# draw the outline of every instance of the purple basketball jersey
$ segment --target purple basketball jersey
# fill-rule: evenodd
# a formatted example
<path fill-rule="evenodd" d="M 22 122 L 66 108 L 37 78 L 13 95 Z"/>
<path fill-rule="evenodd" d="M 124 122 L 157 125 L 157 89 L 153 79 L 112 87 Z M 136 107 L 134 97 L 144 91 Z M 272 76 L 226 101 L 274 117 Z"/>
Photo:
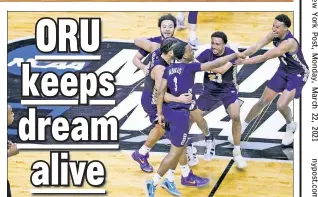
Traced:
<path fill-rule="evenodd" d="M 214 105 L 220 101 L 222 101 L 223 105 L 226 109 L 233 103 L 238 99 L 238 86 L 236 82 L 236 77 L 237 71 L 236 67 L 232 67 L 226 71 L 223 75 L 217 73 L 209 72 L 205 72 L 204 81 L 204 89 L 202 93 L 197 101 L 198 108 L 203 111 L 207 111 L 211 110 Z M 221 56 L 217 56 L 213 54 L 211 49 L 208 49 L 201 53 L 196 59 L 202 63 L 215 60 L 220 57 L 235 53 L 231 48 L 225 47 L 225 51 Z M 234 64 L 235 60 L 234 58 L 230 63 Z"/>
<path fill-rule="evenodd" d="M 151 78 L 151 74 L 150 74 L 146 76 L 144 85 L 144 89 L 142 93 L 141 102 L 143 108 L 150 118 L 150 121 L 153 122 L 157 119 L 157 110 L 156 103 L 157 91 L 155 87 L 155 80 Z M 158 65 L 161 65 L 165 67 L 169 66 L 169 65 L 165 60 L 161 58 L 160 53 L 160 49 L 157 50 L 153 52 L 150 64 L 149 73 L 151 73 L 154 68 Z"/>
<path fill-rule="evenodd" d="M 184 93 L 192 93 L 192 90 L 194 83 L 195 72 L 201 71 L 201 64 L 196 62 L 188 64 L 186 63 L 174 63 L 165 69 L 163 76 L 164 79 L 167 79 L 168 85 L 168 90 L 169 88 L 171 94 L 177 97 Z M 192 105 L 190 104 L 186 104 L 174 102 L 171 102 L 167 104 L 173 109 L 191 109 L 195 103 L 195 101 Z"/>
<path fill-rule="evenodd" d="M 236 79 L 237 69 L 236 67 L 232 67 L 226 71 L 223 75 L 211 72 L 205 72 L 204 79 L 204 83 L 206 86 L 210 86 L 214 88 L 221 88 L 227 87 L 230 85 L 238 86 L 236 84 Z M 200 54 L 197 58 L 197 60 L 201 63 L 206 63 L 206 62 L 215 60 L 221 57 L 235 53 L 236 52 L 226 46 L 224 52 L 221 56 L 217 56 L 213 54 L 212 49 L 207 49 Z M 234 59 L 230 61 L 233 65 L 236 59 Z"/>
<path fill-rule="evenodd" d="M 279 57 L 280 63 L 279 69 L 280 69 L 284 71 L 289 74 L 299 74 L 303 76 L 303 82 L 307 81 L 309 75 L 309 71 L 308 66 L 303 56 L 302 50 L 301 49 L 299 43 L 296 38 L 292 35 L 290 31 L 288 31 L 284 39 L 280 41 L 277 37 L 273 39 L 273 43 L 275 47 L 278 47 L 281 42 L 290 38 L 295 40 L 297 42 L 298 48 L 297 46 L 297 51 L 293 53 L 286 53 Z"/>

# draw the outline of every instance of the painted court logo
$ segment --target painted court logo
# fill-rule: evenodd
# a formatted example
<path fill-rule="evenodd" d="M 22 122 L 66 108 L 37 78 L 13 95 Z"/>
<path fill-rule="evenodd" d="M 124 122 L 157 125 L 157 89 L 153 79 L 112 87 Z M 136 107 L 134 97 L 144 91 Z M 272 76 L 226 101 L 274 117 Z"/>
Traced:
<path fill-rule="evenodd" d="M 77 62 L 63 61 L 59 63 L 53 62 L 40 62 L 33 61 L 34 57 L 37 53 L 34 39 L 26 39 L 8 44 L 8 72 L 13 75 L 8 76 L 9 97 L 8 101 L 14 103 L 18 102 L 21 83 L 19 61 L 31 59 L 31 64 L 32 70 L 44 73 L 49 71 L 56 72 L 60 75 L 66 72 L 76 72 L 80 71 L 100 73 L 105 72 L 111 72 L 115 77 L 116 93 L 111 97 L 116 101 L 116 106 L 106 106 L 102 107 L 94 106 L 86 106 L 76 107 L 68 106 L 66 110 L 59 112 L 63 114 L 53 113 L 56 115 L 62 115 L 69 119 L 71 119 L 80 114 L 89 118 L 91 116 L 116 116 L 119 122 L 120 130 L 120 149 L 133 150 L 142 145 L 146 139 L 149 132 L 152 127 L 147 114 L 143 111 L 140 101 L 143 85 L 144 74 L 133 65 L 132 60 L 137 51 L 136 47 L 133 43 L 113 41 L 104 41 L 101 43 L 100 50 L 95 53 L 101 56 L 101 61 L 95 61 Z M 286 158 L 282 150 L 281 143 L 281 139 L 284 134 L 284 127 L 285 123 L 276 108 L 276 101 L 274 101 L 256 124 L 252 124 L 247 128 L 256 131 L 248 133 L 247 142 L 243 142 L 242 146 L 247 153 L 249 157 L 260 157 L 282 159 Z M 262 63 L 257 66 L 253 65 L 239 68 L 237 79 L 240 86 L 240 91 L 239 96 L 244 102 L 241 109 L 241 119 L 244 119 L 250 109 L 258 100 L 262 94 L 267 81 L 276 70 L 277 62 L 273 61 Z M 209 127 L 216 138 L 217 149 L 216 154 L 222 156 L 231 156 L 230 146 L 226 139 L 231 131 L 231 120 L 220 102 L 210 112 L 205 115 Z M 194 143 L 198 148 L 199 153 L 203 153 L 205 144 L 204 139 L 198 127 L 195 125 L 191 128 L 189 136 Z M 168 151 L 170 141 L 163 139 L 154 147 L 154 151 Z M 53 111 L 43 110 L 39 109 L 39 113 L 49 114 Z M 12 130 L 16 130 L 17 125 L 13 123 Z M 147 64 L 150 56 L 144 60 Z M 260 51 L 257 55 L 266 51 Z M 18 109 L 23 112 L 26 109 Z M 193 92 L 198 92 L 194 88 Z"/>
<path fill-rule="evenodd" d="M 31 62 L 31 67 L 33 72 L 38 72 L 42 73 L 49 72 L 53 72 L 60 75 L 66 72 L 74 72 L 82 70 L 90 64 L 90 62 L 81 62 L 59 61 L 36 61 L 35 56 L 44 54 L 38 51 L 35 44 L 30 44 L 25 40 L 20 41 L 9 44 L 8 57 L 8 72 L 15 75 L 21 75 L 21 62 Z M 60 55 L 56 51 L 50 54 L 53 55 Z M 78 55 L 82 55 L 87 54 L 81 51 Z"/>

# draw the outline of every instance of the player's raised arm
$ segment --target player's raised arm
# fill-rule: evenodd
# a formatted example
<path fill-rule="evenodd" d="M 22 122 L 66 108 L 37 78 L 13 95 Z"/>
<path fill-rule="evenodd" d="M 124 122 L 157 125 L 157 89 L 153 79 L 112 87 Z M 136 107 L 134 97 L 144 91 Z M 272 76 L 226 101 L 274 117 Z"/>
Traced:
<path fill-rule="evenodd" d="M 145 51 L 152 52 L 159 48 L 160 46 L 160 44 L 158 43 L 152 42 L 149 40 L 145 38 L 138 38 L 134 40 L 134 44 L 139 47 L 145 50 Z"/>
<path fill-rule="evenodd" d="M 145 69 L 148 67 L 144 64 L 143 64 L 141 60 L 145 57 L 138 51 L 134 57 L 133 60 L 133 64 L 138 68 L 144 71 L 145 75 L 149 74 L 148 73 L 148 69 Z"/>
<path fill-rule="evenodd" d="M 213 61 L 211 61 L 201 64 L 201 69 L 202 71 L 206 71 L 217 68 L 222 66 L 233 59 L 237 57 L 239 55 L 236 53 L 234 53 L 223 57 L 221 57 Z"/>
<path fill-rule="evenodd" d="M 290 39 L 283 41 L 279 46 L 267 51 L 267 52 L 262 55 L 255 56 L 251 58 L 247 59 L 238 59 L 236 62 L 236 64 L 256 64 L 262 62 L 264 62 L 270 59 L 276 58 L 292 50 L 293 51 L 297 49 L 297 44 L 294 39 Z"/>
<path fill-rule="evenodd" d="M 199 55 L 198 56 L 195 61 L 200 63 L 204 63 L 209 61 L 208 57 L 210 56 L 211 52 L 211 50 L 209 49 L 207 49 L 204 51 Z M 227 62 L 225 65 L 211 70 L 209 71 L 216 73 L 223 74 L 229 69 L 232 67 L 232 63 L 231 62 Z"/>
<path fill-rule="evenodd" d="M 265 37 L 255 44 L 244 51 L 243 54 L 246 56 L 250 56 L 254 54 L 259 50 L 270 43 L 273 40 L 274 36 L 272 32 L 268 33 Z"/>
<path fill-rule="evenodd" d="M 220 67 L 210 70 L 211 71 L 215 73 L 222 74 L 222 75 L 234 65 L 230 62 L 227 62 L 226 64 Z"/>
<path fill-rule="evenodd" d="M 141 48 L 136 54 L 133 59 L 133 64 L 138 68 L 142 70 L 143 70 L 144 74 L 147 75 L 148 75 L 149 71 L 149 67 L 147 65 L 143 64 L 141 60 L 142 60 L 147 53 L 145 52 L 148 50 L 150 50 L 147 52 L 151 52 L 155 50 L 153 47 L 160 47 L 158 46 L 154 46 L 158 43 L 154 43 L 150 41 L 145 38 L 139 38 L 135 40 L 136 47 L 137 46 Z M 146 50 L 142 47 L 145 47 L 147 50 Z M 143 54 L 144 53 L 146 54 Z"/>

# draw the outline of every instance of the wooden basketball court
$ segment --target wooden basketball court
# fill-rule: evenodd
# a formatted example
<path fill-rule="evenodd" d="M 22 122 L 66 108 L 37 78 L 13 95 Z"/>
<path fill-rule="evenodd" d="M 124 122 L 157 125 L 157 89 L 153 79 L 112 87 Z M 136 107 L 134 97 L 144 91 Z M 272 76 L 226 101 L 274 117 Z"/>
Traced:
<path fill-rule="evenodd" d="M 202 189 L 183 187 L 180 182 L 181 173 L 179 167 L 177 167 L 175 179 L 180 192 L 186 197 L 205 197 L 209 196 L 214 187 L 218 190 L 212 192 L 214 197 L 293 197 L 293 161 L 261 159 L 249 159 L 246 171 L 238 171 L 232 163 L 230 157 L 218 157 L 207 163 L 200 155 L 200 164 L 193 168 L 195 173 L 212 179 L 211 183 L 206 187 Z M 8 12 L 8 41 L 25 37 L 34 36 L 35 24 L 38 19 L 45 16 L 54 18 L 61 17 L 102 17 L 103 38 L 131 40 L 137 37 L 143 36 L 147 37 L 159 35 L 157 20 L 163 13 L 137 12 L 96 12 L 92 13 L 86 12 L 75 12 L 63 13 L 53 12 L 47 13 L 43 12 Z M 199 12 L 197 32 L 201 44 L 209 44 L 211 33 L 218 30 L 223 31 L 228 35 L 229 42 L 238 44 L 242 46 L 250 46 L 264 36 L 271 28 L 274 17 L 280 13 L 270 12 Z M 112 151 L 70 151 L 71 160 L 93 160 L 97 159 L 103 162 L 107 171 L 107 181 L 105 187 L 110 197 L 135 197 L 144 196 L 144 181 L 152 178 L 154 173 L 148 174 L 142 172 L 137 164 L 130 157 L 131 151 L 123 151 L 118 152 Z M 40 159 L 48 161 L 50 156 L 49 151 L 21 151 L 19 155 L 8 159 L 8 174 L 11 185 L 12 194 L 16 197 L 29 197 L 32 186 L 30 182 L 31 168 L 32 163 Z M 152 152 L 149 161 L 156 170 L 165 154 Z M 188 29 L 180 32 L 176 31 L 176 37 L 186 40 L 188 39 Z M 158 187 L 156 195 L 162 197 L 171 196 L 167 192 Z M 292 19 L 293 13 L 286 13 Z M 86 188 L 91 187 L 84 184 Z"/>

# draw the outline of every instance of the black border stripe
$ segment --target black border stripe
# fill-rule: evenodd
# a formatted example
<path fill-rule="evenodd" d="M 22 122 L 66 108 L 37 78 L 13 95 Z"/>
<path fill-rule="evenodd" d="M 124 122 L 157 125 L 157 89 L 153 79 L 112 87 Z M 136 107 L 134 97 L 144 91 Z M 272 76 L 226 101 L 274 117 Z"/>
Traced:
<path fill-rule="evenodd" d="M 234 160 L 232 158 L 231 161 L 230 161 L 220 177 L 210 193 L 208 197 L 213 197 L 216 192 L 224 179 L 227 174 L 233 165 L 234 164 Z"/>
<path fill-rule="evenodd" d="M 302 165 L 302 97 L 301 95 L 299 99 L 300 101 L 300 106 L 299 111 L 300 115 L 299 130 L 300 134 L 299 135 L 299 154 L 299 196 L 301 197 L 302 195 L 302 171 L 301 173 Z M 299 42 L 301 50 L 302 48 L 302 0 L 299 0 L 299 12 L 300 10 L 299 16 L 300 14 L 299 23 Z M 295 186 L 294 184 L 294 186 L 293 189 Z M 294 195 L 295 197 L 295 194 Z"/>

